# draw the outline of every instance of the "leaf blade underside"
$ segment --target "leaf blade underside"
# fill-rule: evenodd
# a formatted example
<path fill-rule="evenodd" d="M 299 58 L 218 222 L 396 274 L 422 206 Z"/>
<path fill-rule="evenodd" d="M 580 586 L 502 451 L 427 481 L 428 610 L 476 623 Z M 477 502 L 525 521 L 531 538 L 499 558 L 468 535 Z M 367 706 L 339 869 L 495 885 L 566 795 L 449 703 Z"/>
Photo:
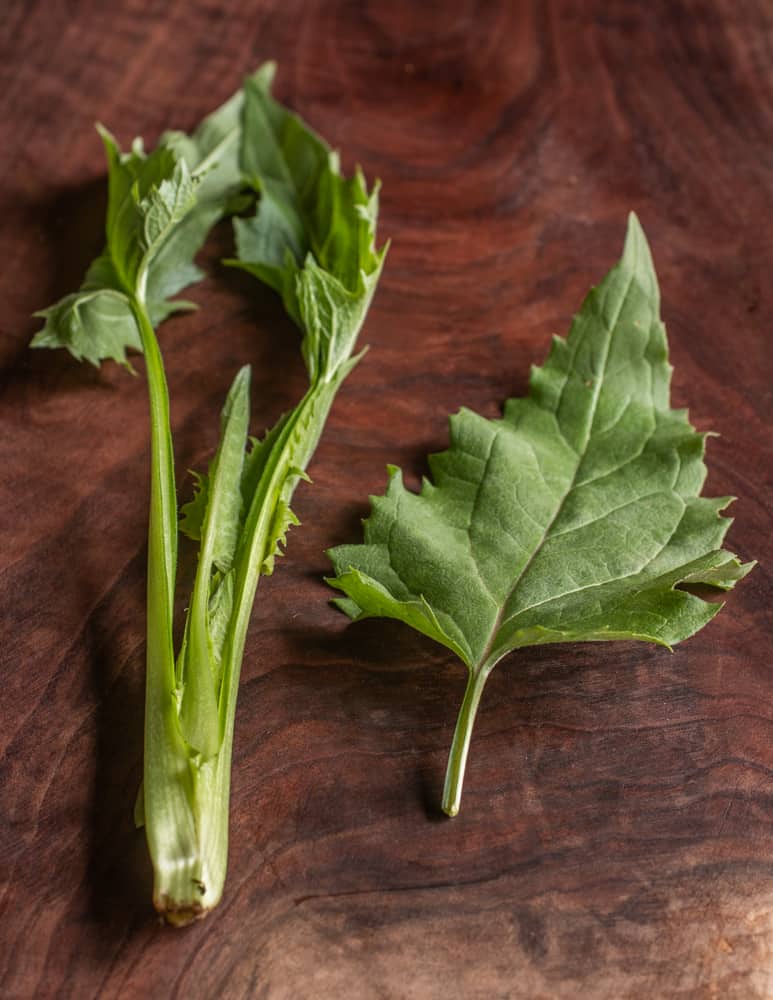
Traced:
<path fill-rule="evenodd" d="M 649 249 L 639 222 L 631 216 L 622 259 L 586 299 L 566 341 L 556 337 L 545 366 L 532 370 L 528 397 L 508 400 L 502 420 L 488 420 L 464 409 L 451 418 L 451 449 L 430 459 L 431 478 L 417 495 L 404 488 L 399 470 L 392 469 L 386 495 L 372 499 L 372 512 L 365 524 L 365 544 L 338 546 L 330 554 L 336 573 L 330 583 L 347 595 L 339 605 L 354 619 L 378 615 L 398 618 L 452 648 L 472 670 L 487 670 L 514 648 L 550 642 L 636 638 L 671 646 L 699 630 L 720 608 L 676 587 L 684 581 L 729 589 L 749 569 L 720 547 L 731 521 L 719 514 L 732 498 L 707 499 L 699 496 L 705 476 L 704 435 L 693 430 L 684 411 L 669 408 L 670 372 L 665 331 L 659 316 L 659 291 Z"/>

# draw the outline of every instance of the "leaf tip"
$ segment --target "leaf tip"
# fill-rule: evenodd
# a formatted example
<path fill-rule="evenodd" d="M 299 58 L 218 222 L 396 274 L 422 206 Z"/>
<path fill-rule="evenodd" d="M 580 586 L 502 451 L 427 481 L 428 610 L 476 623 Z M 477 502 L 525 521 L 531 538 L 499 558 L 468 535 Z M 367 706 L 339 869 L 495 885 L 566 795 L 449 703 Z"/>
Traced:
<path fill-rule="evenodd" d="M 271 92 L 272 85 L 278 68 L 277 62 L 273 60 L 267 60 L 261 64 L 255 72 L 251 76 L 247 78 L 247 82 L 252 82 L 256 84 L 267 93 Z"/>
<path fill-rule="evenodd" d="M 637 215 L 633 210 L 628 213 L 625 243 L 625 248 L 627 252 L 630 246 L 630 250 L 639 251 L 643 250 L 649 251 L 647 239 L 640 221 Z"/>

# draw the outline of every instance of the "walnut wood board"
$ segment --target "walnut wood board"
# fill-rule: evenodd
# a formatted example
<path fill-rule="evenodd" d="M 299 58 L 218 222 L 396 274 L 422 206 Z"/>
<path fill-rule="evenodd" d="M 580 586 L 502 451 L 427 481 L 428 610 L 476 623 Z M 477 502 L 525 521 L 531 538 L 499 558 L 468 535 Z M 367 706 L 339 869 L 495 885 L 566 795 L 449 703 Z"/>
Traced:
<path fill-rule="evenodd" d="M 771 422 L 773 271 L 773 10 L 766 0 L 455 2 L 56 2 L 5 0 L 0 27 L 0 249 L 0 673 L 0 996 L 11 998 L 565 998 L 760 998 L 773 996 L 773 680 L 771 673 Z M 245 658 L 234 758 L 230 867 L 224 902 L 211 919 L 180 932 L 159 925 L 149 904 L 150 868 L 131 810 L 141 770 L 145 544 L 149 460 L 145 379 L 77 364 L 62 352 L 30 352 L 31 313 L 73 288 L 101 244 L 105 170 L 93 122 L 104 121 L 125 145 L 139 132 L 151 143 L 167 126 L 189 128 L 267 57 L 279 60 L 277 93 L 383 187 L 381 234 L 394 242 L 363 338 L 372 350 L 345 384 L 296 507 L 304 526 L 291 532 L 288 555 L 259 589 Z M 628 210 L 637 211 L 653 246 L 675 366 L 673 396 L 710 439 L 708 493 L 738 495 L 729 546 L 761 564 L 729 597 L 726 611 L 674 653 L 640 644 L 570 645 L 524 651 L 502 663 L 489 681 L 474 735 L 462 811 L 452 822 L 437 807 L 465 672 L 449 653 L 392 622 L 351 625 L 328 604 L 326 547 L 357 538 L 367 494 L 384 489 L 386 462 L 401 464 L 414 485 L 447 438 L 447 415 L 463 404 L 493 417 L 506 397 L 525 392 L 530 364 L 544 360 L 552 332 L 565 333 L 586 291 L 618 258 Z M 238 365 L 254 365 L 253 428 L 259 432 L 298 398 L 305 384 L 296 334 L 273 295 L 217 265 L 231 244 L 225 225 L 202 257 L 212 276 L 189 293 L 202 308 L 163 327 L 181 494 L 214 450 L 220 404 Z M 180 576 L 189 581 L 194 553 L 185 547 Z"/>

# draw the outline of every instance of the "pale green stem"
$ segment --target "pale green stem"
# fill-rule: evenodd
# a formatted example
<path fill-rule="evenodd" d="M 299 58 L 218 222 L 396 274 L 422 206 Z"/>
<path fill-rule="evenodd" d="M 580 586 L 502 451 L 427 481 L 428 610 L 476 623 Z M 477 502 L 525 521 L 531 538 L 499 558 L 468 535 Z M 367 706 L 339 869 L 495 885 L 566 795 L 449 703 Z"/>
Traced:
<path fill-rule="evenodd" d="M 449 756 L 445 780 L 442 803 L 442 810 L 451 817 L 456 816 L 459 811 L 465 771 L 470 741 L 476 714 L 482 693 L 490 670 L 478 668 L 469 670 L 467 685 L 459 713 Z"/>
<path fill-rule="evenodd" d="M 150 406 L 151 440 L 151 488 L 148 545 L 147 598 L 147 648 L 143 796 L 146 835 L 154 871 L 154 906 L 169 917 L 200 911 L 206 893 L 205 867 L 199 847 L 195 818 L 191 808 L 196 782 L 187 748 L 181 736 L 177 714 L 172 626 L 177 546 L 177 511 L 168 394 L 161 353 L 144 302 L 137 296 L 131 302 L 140 333 L 145 358 Z"/>

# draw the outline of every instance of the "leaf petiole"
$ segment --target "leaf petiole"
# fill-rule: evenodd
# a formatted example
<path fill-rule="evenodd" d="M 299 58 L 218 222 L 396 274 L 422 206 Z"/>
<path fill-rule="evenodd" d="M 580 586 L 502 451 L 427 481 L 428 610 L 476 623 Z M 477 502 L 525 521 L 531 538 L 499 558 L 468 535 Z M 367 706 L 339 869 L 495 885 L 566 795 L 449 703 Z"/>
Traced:
<path fill-rule="evenodd" d="M 491 669 L 491 666 L 480 668 L 469 668 L 466 688 L 459 712 L 449 755 L 442 798 L 442 810 L 450 817 L 456 816 L 459 811 L 468 752 L 476 715 L 485 684 Z"/>

